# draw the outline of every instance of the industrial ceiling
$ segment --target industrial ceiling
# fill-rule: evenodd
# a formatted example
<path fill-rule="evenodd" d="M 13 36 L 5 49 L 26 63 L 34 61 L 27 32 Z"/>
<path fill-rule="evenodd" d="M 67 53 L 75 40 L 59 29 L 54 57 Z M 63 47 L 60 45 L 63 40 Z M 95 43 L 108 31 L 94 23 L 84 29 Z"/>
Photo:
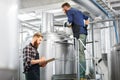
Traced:
<path fill-rule="evenodd" d="M 97 6 L 94 5 L 90 2 L 93 0 L 82 1 L 84 0 L 21 0 L 20 8 L 19 12 L 19 16 L 18 17 L 22 23 L 26 26 L 33 27 L 37 29 L 38 28 L 41 26 L 41 17 L 43 10 L 44 12 L 53 13 L 54 15 L 55 20 L 54 18 L 55 25 L 56 24 L 63 24 L 64 20 L 65 22 L 67 18 L 66 17 L 61 8 L 61 4 L 65 2 L 69 2 L 73 7 L 77 8 L 83 12 L 87 12 L 89 13 L 91 17 L 95 18 L 97 16 L 104 16 L 104 13 L 100 12 L 100 10 L 98 10 Z M 120 0 L 99 0 L 95 0 L 98 1 L 101 3 L 101 1 L 103 1 L 107 6 L 108 8 L 109 6 L 109 9 L 113 10 L 118 13 L 120 12 Z M 98 14 L 99 13 L 101 14 Z"/>

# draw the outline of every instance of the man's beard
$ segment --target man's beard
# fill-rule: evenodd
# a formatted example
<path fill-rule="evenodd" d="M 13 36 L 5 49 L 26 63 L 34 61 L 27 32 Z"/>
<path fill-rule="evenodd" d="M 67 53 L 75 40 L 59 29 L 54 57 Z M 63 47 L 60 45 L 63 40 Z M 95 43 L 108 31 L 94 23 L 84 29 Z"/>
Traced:
<path fill-rule="evenodd" d="M 64 10 L 65 15 L 67 12 L 67 10 Z"/>
<path fill-rule="evenodd" d="M 34 47 L 38 48 L 39 46 L 38 42 L 37 44 L 37 39 L 34 43 Z"/>

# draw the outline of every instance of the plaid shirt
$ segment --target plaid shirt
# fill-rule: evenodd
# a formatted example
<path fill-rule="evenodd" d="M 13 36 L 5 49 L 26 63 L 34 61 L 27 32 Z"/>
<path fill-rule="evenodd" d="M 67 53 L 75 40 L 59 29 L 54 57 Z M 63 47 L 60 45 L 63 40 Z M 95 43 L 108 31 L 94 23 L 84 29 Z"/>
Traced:
<path fill-rule="evenodd" d="M 35 60 L 36 54 L 38 53 L 37 48 L 36 48 L 33 46 L 32 46 L 31 42 L 30 44 L 26 46 L 23 50 L 23 60 L 24 72 L 28 71 L 28 69 L 32 66 L 31 61 L 31 60 Z"/>

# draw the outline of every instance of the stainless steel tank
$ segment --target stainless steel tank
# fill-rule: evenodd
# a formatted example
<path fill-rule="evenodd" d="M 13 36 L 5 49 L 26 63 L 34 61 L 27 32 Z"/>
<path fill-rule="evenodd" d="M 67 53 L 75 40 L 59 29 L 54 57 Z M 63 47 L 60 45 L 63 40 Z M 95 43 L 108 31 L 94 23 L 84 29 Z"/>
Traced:
<path fill-rule="evenodd" d="M 110 72 L 109 70 L 110 74 L 110 80 L 116 80 L 120 79 L 120 43 L 115 46 L 114 47 L 112 51 L 111 50 L 111 55 L 110 62 L 111 60 L 110 66 L 111 64 L 110 68 Z"/>
<path fill-rule="evenodd" d="M 51 80 L 53 75 L 59 74 L 57 75 L 66 74 L 74 74 L 76 73 L 75 62 L 75 53 L 73 51 L 73 45 L 72 43 L 68 43 L 68 41 L 63 39 L 67 38 L 66 34 L 62 33 L 54 32 L 54 27 L 53 23 L 54 19 L 53 14 L 47 13 L 43 13 L 42 17 L 42 21 L 43 25 L 42 23 L 43 26 L 41 28 L 43 35 L 44 39 L 42 43 L 41 43 L 39 48 L 40 56 L 41 58 L 41 56 L 45 56 L 47 60 L 48 59 L 50 58 L 54 58 L 58 59 L 53 62 L 50 63 L 49 62 L 45 68 L 41 68 L 40 73 L 40 79 L 43 80 Z"/>
<path fill-rule="evenodd" d="M 39 53 L 40 51 L 40 56 L 45 56 L 47 60 L 48 59 L 51 58 L 56 58 L 57 60 L 53 62 L 46 64 L 48 65 L 44 68 L 41 68 L 41 75 L 40 73 L 41 77 L 40 76 L 41 80 L 51 80 L 52 76 L 58 74 L 56 75 L 67 74 L 74 74 L 76 73 L 75 60 L 75 54 L 73 50 L 73 44 L 71 43 L 69 43 L 66 41 L 63 40 L 67 37 L 64 35 L 59 34 L 57 33 L 47 33 L 45 34 L 44 35 L 44 41 L 40 44 Z"/>
<path fill-rule="evenodd" d="M 18 1 L 16 0 L 1 0 L 0 3 L 0 40 L 1 38 L 0 43 L 0 80 L 13 80 L 13 77 L 14 79 L 16 75 L 17 77 L 16 71 L 18 66 L 17 61 L 18 63 L 18 56 L 17 58 L 18 52 L 18 44 L 17 46 L 19 38 L 18 31 L 19 30 L 17 26 L 18 24 L 17 17 L 18 5 Z"/>

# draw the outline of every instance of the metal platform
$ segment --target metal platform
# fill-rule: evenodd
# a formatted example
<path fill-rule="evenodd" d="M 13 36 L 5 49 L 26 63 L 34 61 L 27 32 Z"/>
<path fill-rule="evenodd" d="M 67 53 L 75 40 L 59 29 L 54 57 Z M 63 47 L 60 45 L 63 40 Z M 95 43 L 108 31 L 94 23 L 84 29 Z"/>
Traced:
<path fill-rule="evenodd" d="M 76 77 L 77 79 L 77 75 L 75 74 L 61 74 L 59 75 L 54 75 L 52 76 L 52 80 L 77 80 Z"/>

